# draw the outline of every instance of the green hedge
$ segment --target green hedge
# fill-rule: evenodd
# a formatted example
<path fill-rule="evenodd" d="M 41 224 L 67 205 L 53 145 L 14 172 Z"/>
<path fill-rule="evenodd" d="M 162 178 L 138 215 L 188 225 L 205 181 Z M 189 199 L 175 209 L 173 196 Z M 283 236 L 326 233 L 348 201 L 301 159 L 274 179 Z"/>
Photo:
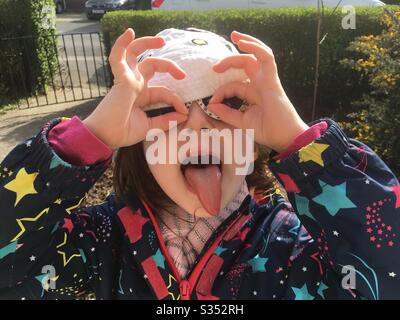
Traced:
<path fill-rule="evenodd" d="M 47 28 L 45 23 L 46 17 L 46 11 L 42 8 L 54 9 L 54 0 L 0 0 L 0 97 L 15 98 L 22 98 L 41 91 L 45 85 L 49 82 L 51 72 L 56 68 L 56 56 L 57 52 L 54 36 L 56 32 L 55 28 Z"/>
<path fill-rule="evenodd" d="M 236 9 L 201 12 L 193 11 L 126 11 L 107 13 L 102 20 L 102 27 L 108 52 L 116 38 L 120 34 L 128 27 L 134 28 L 137 36 L 154 35 L 162 29 L 173 27 L 179 28 L 194 27 L 206 29 L 229 37 L 231 31 L 236 30 L 250 34 L 262 40 L 273 49 L 277 62 L 281 79 L 288 94 L 305 119 L 310 119 L 313 94 L 316 38 L 316 22 L 317 16 L 315 8 L 287 8 L 283 9 L 262 9 L 242 10 Z M 373 8 L 357 7 L 356 12 L 356 30 L 344 30 L 341 26 L 343 15 L 340 9 L 335 11 L 331 9 L 325 11 L 322 28 L 322 35 L 328 34 L 321 46 L 320 79 L 317 116 L 334 116 L 340 120 L 354 108 L 350 103 L 358 98 L 362 92 L 368 90 L 367 85 L 364 80 L 360 78 L 359 74 L 341 65 L 340 60 L 351 55 L 346 49 L 349 43 L 357 36 L 365 34 L 376 34 L 381 32 L 382 27 L 377 19 L 382 12 L 382 7 Z"/>

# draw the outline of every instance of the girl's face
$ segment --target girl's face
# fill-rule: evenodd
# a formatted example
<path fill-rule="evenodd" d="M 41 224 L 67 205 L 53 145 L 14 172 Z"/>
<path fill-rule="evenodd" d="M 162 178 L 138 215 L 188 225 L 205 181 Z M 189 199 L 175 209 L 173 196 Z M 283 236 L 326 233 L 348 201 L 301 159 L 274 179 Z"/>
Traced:
<path fill-rule="evenodd" d="M 166 194 L 180 207 L 189 213 L 194 214 L 198 217 L 216 215 L 230 202 L 240 189 L 246 175 L 238 175 L 236 168 L 242 168 L 244 164 L 237 164 L 235 160 L 235 153 L 239 152 L 243 154 L 246 142 L 244 133 L 240 138 L 241 152 L 237 147 L 237 143 L 221 138 L 220 148 L 216 150 L 212 149 L 210 141 L 209 148 L 205 147 L 204 140 L 200 141 L 201 132 L 210 132 L 211 128 L 220 131 L 224 129 L 224 133 L 234 137 L 233 132 L 234 128 L 221 121 L 211 118 L 194 102 L 191 106 L 187 121 L 177 126 L 177 134 L 182 131 L 191 132 L 200 139 L 185 153 L 187 157 L 196 157 L 200 155 L 211 154 L 219 160 L 219 164 L 214 164 L 200 166 L 182 165 L 180 161 L 169 161 L 174 158 L 178 159 L 178 150 L 183 145 L 189 146 L 187 141 L 176 141 L 177 148 L 171 145 L 170 136 L 177 136 L 170 131 L 165 132 L 166 141 L 165 145 L 167 164 L 148 164 L 149 168 L 157 182 Z M 143 145 L 147 159 L 147 152 L 155 142 L 144 140 Z M 253 152 L 252 158 L 257 155 Z"/>

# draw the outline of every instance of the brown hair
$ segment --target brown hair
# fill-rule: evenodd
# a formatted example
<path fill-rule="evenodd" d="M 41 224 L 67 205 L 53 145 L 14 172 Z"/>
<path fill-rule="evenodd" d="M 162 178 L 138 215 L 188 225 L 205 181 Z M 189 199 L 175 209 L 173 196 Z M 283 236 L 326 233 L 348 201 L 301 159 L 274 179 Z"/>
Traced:
<path fill-rule="evenodd" d="M 152 209 L 157 210 L 171 208 L 174 204 L 157 183 L 150 170 L 147 163 L 142 143 L 139 143 L 131 146 L 120 148 L 117 153 L 115 160 L 113 182 L 116 195 L 118 201 L 122 201 L 129 206 L 129 199 L 136 197 L 145 201 Z M 269 150 L 263 146 L 257 146 L 258 150 L 258 156 L 254 164 L 254 171 L 249 175 L 245 177 L 250 191 L 253 187 L 258 194 L 265 198 L 277 188 L 276 180 L 271 173 L 267 165 L 269 154 Z"/>

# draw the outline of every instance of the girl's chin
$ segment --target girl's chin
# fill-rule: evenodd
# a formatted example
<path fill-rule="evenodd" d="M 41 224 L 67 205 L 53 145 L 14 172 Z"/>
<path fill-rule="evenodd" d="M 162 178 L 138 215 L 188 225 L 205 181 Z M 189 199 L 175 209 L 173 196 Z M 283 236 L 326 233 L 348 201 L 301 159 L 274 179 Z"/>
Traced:
<path fill-rule="evenodd" d="M 207 212 L 207 210 L 202 207 L 200 207 L 195 210 L 195 216 L 201 218 L 209 218 L 214 216 Z"/>

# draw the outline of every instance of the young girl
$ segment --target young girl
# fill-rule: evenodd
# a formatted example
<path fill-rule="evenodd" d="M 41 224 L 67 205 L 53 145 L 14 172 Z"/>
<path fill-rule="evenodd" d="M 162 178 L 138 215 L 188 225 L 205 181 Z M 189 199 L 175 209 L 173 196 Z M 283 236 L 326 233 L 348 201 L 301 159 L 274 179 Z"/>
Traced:
<path fill-rule="evenodd" d="M 15 299 L 56 299 L 78 298 L 93 293 L 99 299 L 400 299 L 400 186 L 394 175 L 381 159 L 366 145 L 348 138 L 334 121 L 325 119 L 307 125 L 300 118 L 282 88 L 271 49 L 254 37 L 234 31 L 231 35 L 232 42 L 245 54 L 239 54 L 234 45 L 213 33 L 195 29 L 184 30 L 168 29 L 156 36 L 136 39 L 131 28 L 117 39 L 109 58 L 115 81 L 111 90 L 89 117 L 81 121 L 78 117 L 54 119 L 45 125 L 38 135 L 16 146 L 0 165 L 0 297 Z M 254 171 L 247 176 L 235 174 L 238 164 L 225 163 L 226 154 L 222 153 L 218 164 L 201 165 L 174 163 L 148 163 L 147 152 L 153 144 L 146 136 L 150 129 L 161 128 L 170 136 L 170 121 L 176 121 L 177 129 L 198 133 L 212 129 L 254 129 L 255 149 Z M 115 194 L 109 195 L 104 203 L 88 208 L 79 207 L 86 193 L 110 165 L 113 150 L 117 150 L 114 176 Z M 271 192 L 266 164 L 288 193 L 289 204 L 278 192 Z M 209 156 L 201 146 L 188 157 Z M 267 156 L 266 148 L 274 150 Z"/>

